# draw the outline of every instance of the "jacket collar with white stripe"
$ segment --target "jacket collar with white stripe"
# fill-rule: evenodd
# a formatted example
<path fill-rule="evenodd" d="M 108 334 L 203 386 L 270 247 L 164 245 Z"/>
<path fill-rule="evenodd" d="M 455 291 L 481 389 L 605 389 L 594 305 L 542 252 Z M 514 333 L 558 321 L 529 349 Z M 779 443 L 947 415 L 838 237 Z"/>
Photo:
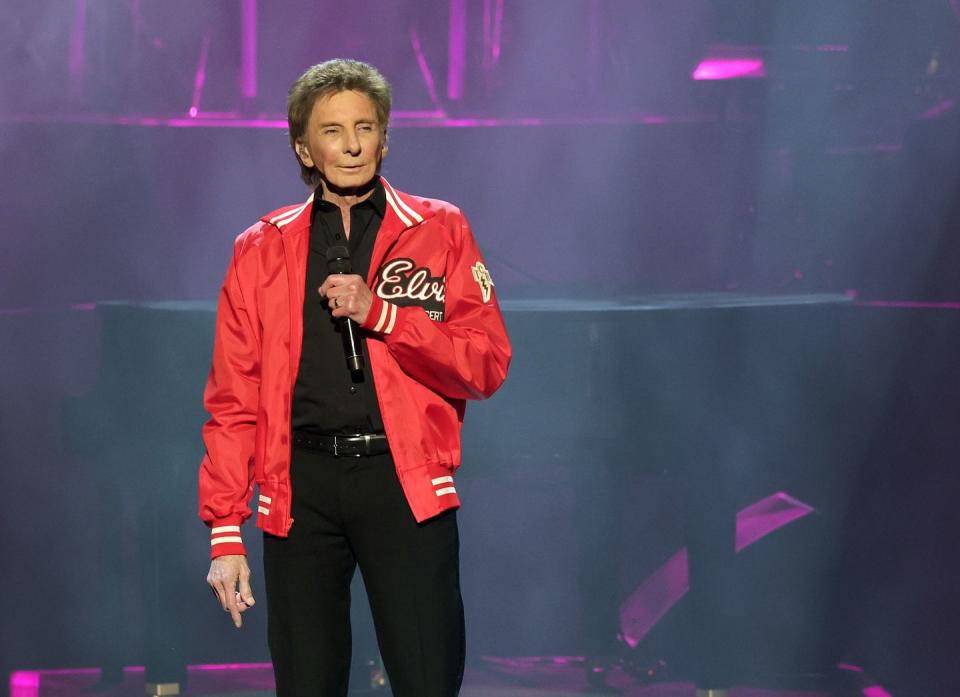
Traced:
<path fill-rule="evenodd" d="M 387 204 L 386 215 L 383 221 L 381 232 L 389 231 L 397 234 L 420 223 L 434 215 L 435 211 L 422 205 L 414 196 L 395 190 L 384 177 L 379 177 L 385 189 Z M 309 229 L 314 193 L 303 204 L 282 208 L 262 218 L 262 220 L 277 227 L 285 237 Z"/>

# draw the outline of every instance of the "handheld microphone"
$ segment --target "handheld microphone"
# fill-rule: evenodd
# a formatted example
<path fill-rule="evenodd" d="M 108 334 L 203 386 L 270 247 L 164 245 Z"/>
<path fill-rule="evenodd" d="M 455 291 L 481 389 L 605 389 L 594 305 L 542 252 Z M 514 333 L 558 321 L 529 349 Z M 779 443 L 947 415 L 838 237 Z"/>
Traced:
<path fill-rule="evenodd" d="M 347 365 L 351 372 L 357 372 L 362 371 L 364 366 L 360 330 L 356 322 L 343 316 L 340 320 L 341 333 Z M 352 266 L 348 249 L 343 246 L 328 247 L 326 254 L 328 270 L 329 274 L 347 274 L 352 273 Z"/>

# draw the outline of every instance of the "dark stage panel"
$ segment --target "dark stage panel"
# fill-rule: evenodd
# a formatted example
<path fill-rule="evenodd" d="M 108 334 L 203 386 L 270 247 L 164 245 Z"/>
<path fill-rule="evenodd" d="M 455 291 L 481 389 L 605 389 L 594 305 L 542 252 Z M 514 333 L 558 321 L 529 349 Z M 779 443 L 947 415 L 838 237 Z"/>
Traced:
<path fill-rule="evenodd" d="M 733 539 L 732 512 L 781 490 L 815 511 L 740 553 L 723 595 L 734 605 L 735 641 L 723 641 L 724 650 L 750 658 L 749 679 L 833 660 L 865 665 L 885 683 L 947 685 L 955 640 L 947 531 L 958 529 L 949 486 L 939 485 L 960 450 L 955 434 L 960 385 L 952 355 L 960 334 L 960 314 L 946 306 L 893 307 L 856 304 L 844 296 L 755 296 L 723 295 L 626 297 L 604 302 L 507 300 L 505 317 L 518 350 L 509 384 L 488 403 L 472 405 L 464 434 L 467 458 L 458 477 L 467 502 L 462 514 L 464 581 L 472 655 L 563 655 L 580 652 L 590 633 L 611 631 L 610 613 L 689 542 L 703 547 L 712 529 Z M 3 381 L 11 393 L 0 422 L 7 457 L 31 467 L 2 470 L 6 488 L 21 493 L 5 509 L 14 520 L 28 520 L 37 500 L 55 516 L 33 523 L 50 554 L 30 554 L 28 537 L 5 533 L 4 575 L 22 588 L 17 604 L 4 604 L 3 668 L 138 664 L 166 625 L 170 660 L 218 662 L 266 660 L 261 615 L 253 614 L 241 635 L 221 621 L 201 580 L 207 557 L 191 500 L 200 450 L 201 394 L 212 338 L 213 307 L 208 303 L 103 303 L 69 312 L 5 314 Z M 642 660 L 668 658 L 679 679 L 691 676 L 691 618 L 696 602 L 688 598 L 669 610 L 636 648 Z M 683 513 L 691 500 L 718 502 L 719 519 Z M 76 579 L 66 588 L 56 570 L 62 557 L 75 558 Z M 76 619 L 65 629 L 57 619 L 63 611 Z M 894 599 L 914 596 L 919 590 L 910 610 Z M 250 549 L 258 566 L 256 535 Z M 737 665 L 724 656 L 720 668 Z"/>

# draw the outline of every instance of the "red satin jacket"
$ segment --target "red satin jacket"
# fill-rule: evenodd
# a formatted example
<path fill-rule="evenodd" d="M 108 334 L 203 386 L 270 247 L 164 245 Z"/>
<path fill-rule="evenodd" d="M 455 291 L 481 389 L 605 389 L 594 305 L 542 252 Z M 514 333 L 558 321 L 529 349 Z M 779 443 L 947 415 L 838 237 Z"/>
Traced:
<path fill-rule="evenodd" d="M 415 519 L 423 521 L 460 504 L 453 478 L 460 461 L 460 434 L 466 399 L 483 399 L 495 392 L 505 379 L 512 351 L 489 274 L 463 213 L 449 203 L 399 193 L 383 179 L 388 206 L 374 245 L 367 281 L 375 295 L 366 323 L 368 361 L 398 476 Z M 239 525 L 252 514 L 249 502 L 257 485 L 259 491 L 257 526 L 272 534 L 286 537 L 291 526 L 291 400 L 302 348 L 302 312 L 313 196 L 301 205 L 282 208 L 261 219 L 237 238 L 219 297 L 212 365 L 203 400 L 211 417 L 202 430 L 206 449 L 199 473 L 199 516 L 211 529 L 211 555 L 245 554 Z"/>

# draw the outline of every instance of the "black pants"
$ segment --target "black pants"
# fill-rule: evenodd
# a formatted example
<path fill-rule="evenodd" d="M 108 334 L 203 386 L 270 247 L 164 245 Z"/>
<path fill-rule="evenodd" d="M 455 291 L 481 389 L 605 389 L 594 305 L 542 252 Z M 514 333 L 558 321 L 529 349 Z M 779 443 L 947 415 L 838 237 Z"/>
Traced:
<path fill-rule="evenodd" d="M 465 657 L 463 608 L 459 584 L 459 543 L 455 510 L 417 525 L 403 494 L 390 455 L 338 458 L 294 447 L 291 468 L 294 523 L 287 539 L 265 534 L 264 555 L 269 644 L 274 667 L 278 697 L 346 697 L 351 657 L 350 583 L 357 564 L 360 568 L 371 607 L 380 651 L 395 697 L 453 697 L 459 693 Z"/>

